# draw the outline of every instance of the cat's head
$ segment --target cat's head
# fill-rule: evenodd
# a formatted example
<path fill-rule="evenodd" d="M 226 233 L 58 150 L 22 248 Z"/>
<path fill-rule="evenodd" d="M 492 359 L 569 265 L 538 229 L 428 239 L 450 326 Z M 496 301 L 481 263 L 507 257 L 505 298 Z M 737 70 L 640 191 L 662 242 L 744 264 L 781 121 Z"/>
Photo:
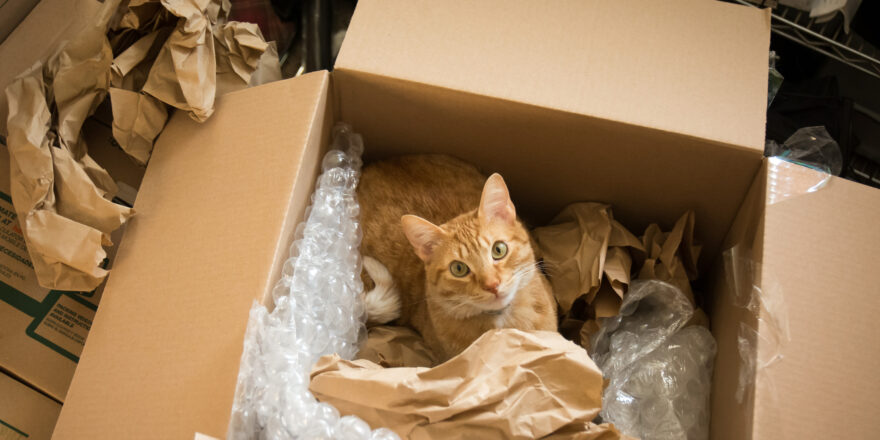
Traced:
<path fill-rule="evenodd" d="M 511 304 L 517 293 L 538 271 L 527 231 L 517 219 L 515 209 L 504 181 L 500 175 L 494 174 L 485 182 L 479 207 L 475 210 L 461 215 L 439 226 L 417 216 L 407 215 L 402 217 L 403 230 L 419 258 L 424 262 L 427 282 L 425 294 L 428 300 L 443 307 L 452 316 L 464 318 L 484 313 L 494 313 L 503 310 Z"/>

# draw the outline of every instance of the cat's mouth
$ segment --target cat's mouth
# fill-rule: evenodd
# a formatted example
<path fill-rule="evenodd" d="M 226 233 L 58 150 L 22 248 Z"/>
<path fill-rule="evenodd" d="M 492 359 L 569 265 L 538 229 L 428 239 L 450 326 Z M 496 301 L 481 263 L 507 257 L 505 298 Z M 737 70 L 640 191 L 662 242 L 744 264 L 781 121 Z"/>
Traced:
<path fill-rule="evenodd" d="M 479 308 L 483 309 L 483 313 L 490 314 L 500 314 L 510 306 L 512 302 L 513 298 L 513 294 L 505 294 L 501 294 L 493 297 Z"/>
<path fill-rule="evenodd" d="M 484 309 L 483 314 L 492 316 L 496 316 L 501 314 L 510 307 L 510 304 L 506 304 L 501 307 L 502 308 L 496 309 L 485 310 Z"/>

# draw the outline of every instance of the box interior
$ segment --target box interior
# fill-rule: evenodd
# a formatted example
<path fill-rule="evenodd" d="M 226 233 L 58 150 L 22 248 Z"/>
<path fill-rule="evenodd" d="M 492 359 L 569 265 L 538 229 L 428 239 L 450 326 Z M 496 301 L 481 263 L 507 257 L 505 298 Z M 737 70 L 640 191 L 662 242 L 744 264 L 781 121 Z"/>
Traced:
<path fill-rule="evenodd" d="M 485 173 L 500 172 L 509 184 L 520 214 L 531 226 L 544 225 L 565 206 L 573 201 L 596 201 L 612 204 L 616 218 L 638 235 L 652 221 L 668 228 L 688 209 L 694 209 L 698 220 L 697 237 L 704 246 L 703 270 L 709 267 L 761 163 L 762 153 L 731 145 L 653 129 L 473 94 L 351 71 L 336 70 L 331 96 L 335 97 L 336 117 L 350 124 L 364 136 L 367 160 L 407 153 L 447 153 L 474 163 Z"/>
<path fill-rule="evenodd" d="M 292 203 L 294 226 L 301 221 L 320 168 L 320 159 L 329 147 L 330 131 L 335 122 L 347 122 L 365 138 L 365 163 L 400 154 L 445 153 L 473 162 L 485 173 L 500 172 L 505 178 L 519 213 L 531 227 L 545 225 L 567 204 L 579 201 L 597 201 L 611 204 L 616 218 L 638 236 L 650 222 L 658 222 L 665 231 L 689 208 L 696 212 L 696 239 L 704 246 L 700 258 L 701 275 L 695 286 L 711 319 L 719 350 L 713 380 L 712 413 L 724 416 L 713 417 L 712 438 L 744 438 L 750 429 L 751 401 L 741 404 L 734 399 L 742 361 L 736 344 L 740 323 L 755 328 L 755 316 L 734 304 L 722 251 L 736 246 L 746 255 L 760 261 L 766 166 L 760 154 L 718 142 L 447 89 L 389 79 L 373 75 L 338 70 L 333 74 L 321 130 L 315 130 L 303 158 L 297 192 L 307 194 Z M 288 254 L 282 252 L 275 264 L 277 274 Z M 271 293 L 267 290 L 262 301 L 271 307 Z M 760 283 L 760 279 L 742 279 L 748 283 Z"/>

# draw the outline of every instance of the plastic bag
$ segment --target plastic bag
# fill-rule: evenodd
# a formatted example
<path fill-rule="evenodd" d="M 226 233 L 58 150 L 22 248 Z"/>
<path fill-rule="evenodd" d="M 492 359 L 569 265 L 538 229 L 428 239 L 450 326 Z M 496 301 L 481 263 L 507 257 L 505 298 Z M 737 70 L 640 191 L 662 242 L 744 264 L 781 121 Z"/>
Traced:
<path fill-rule="evenodd" d="M 765 156 L 772 157 L 777 157 L 786 161 L 798 164 L 833 175 L 840 175 L 843 165 L 843 157 L 839 146 L 823 126 L 800 128 L 781 145 L 771 140 L 767 140 L 765 147 Z"/>
<path fill-rule="evenodd" d="M 603 408 L 600 413 L 604 422 L 612 422 L 625 434 L 645 440 L 666 439 L 708 439 L 709 421 L 709 403 L 712 370 L 716 349 L 715 341 L 709 330 L 700 326 L 687 326 L 695 312 L 686 296 L 677 288 L 667 283 L 652 281 L 635 281 L 623 301 L 619 315 L 602 321 L 600 329 L 591 340 L 592 356 L 608 382 L 603 397 Z"/>

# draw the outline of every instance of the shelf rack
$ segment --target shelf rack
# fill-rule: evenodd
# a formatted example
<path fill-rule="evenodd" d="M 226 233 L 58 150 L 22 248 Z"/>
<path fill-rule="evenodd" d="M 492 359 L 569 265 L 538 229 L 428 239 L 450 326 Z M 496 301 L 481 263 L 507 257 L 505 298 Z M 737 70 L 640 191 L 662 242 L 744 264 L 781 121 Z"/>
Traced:
<path fill-rule="evenodd" d="M 846 33 L 844 29 L 842 13 L 829 20 L 819 23 L 813 18 L 809 17 L 809 12 L 781 5 L 772 9 L 771 31 L 777 34 L 880 79 L 880 51 L 853 31 Z M 759 7 L 745 0 L 732 0 L 737 3 L 754 7 Z"/>

